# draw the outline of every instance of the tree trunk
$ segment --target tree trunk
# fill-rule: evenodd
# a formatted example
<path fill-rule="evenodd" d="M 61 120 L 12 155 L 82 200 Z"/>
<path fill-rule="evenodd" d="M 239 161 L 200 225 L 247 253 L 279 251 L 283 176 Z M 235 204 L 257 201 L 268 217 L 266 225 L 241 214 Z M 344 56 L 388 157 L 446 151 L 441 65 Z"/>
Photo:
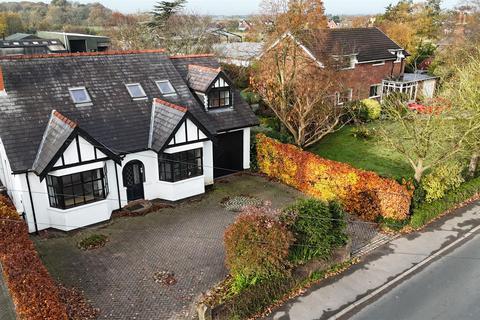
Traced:
<path fill-rule="evenodd" d="M 470 177 L 474 177 L 475 173 L 477 169 L 480 156 L 477 152 L 474 152 L 471 157 L 469 166 L 468 173 Z"/>
<path fill-rule="evenodd" d="M 423 176 L 425 169 L 423 165 L 423 160 L 419 160 L 417 163 L 417 164 L 414 169 L 415 173 L 414 179 L 418 182 L 419 184 Z"/>

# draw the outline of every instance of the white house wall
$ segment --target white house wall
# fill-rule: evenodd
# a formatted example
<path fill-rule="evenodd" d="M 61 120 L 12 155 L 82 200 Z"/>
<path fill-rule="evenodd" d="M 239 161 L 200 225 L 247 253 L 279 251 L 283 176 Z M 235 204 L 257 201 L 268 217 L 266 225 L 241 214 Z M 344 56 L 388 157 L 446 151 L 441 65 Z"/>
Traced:
<path fill-rule="evenodd" d="M 211 141 L 204 141 L 166 149 L 164 153 L 172 153 L 185 151 L 199 148 L 203 148 L 203 155 L 204 175 L 183 181 L 172 183 L 159 180 L 158 154 L 153 151 L 145 151 L 127 155 L 122 162 L 122 167 L 132 161 L 137 160 L 143 163 L 145 172 L 144 195 L 146 200 L 161 199 L 171 201 L 175 201 L 205 193 L 205 185 L 209 185 L 213 183 L 213 146 Z M 127 189 L 123 184 L 123 177 L 122 172 L 123 168 L 119 168 L 119 174 L 122 204 L 127 205 Z"/>
<path fill-rule="evenodd" d="M 28 200 L 28 193 L 23 188 L 20 175 L 15 175 L 11 174 L 12 171 L 9 160 L 8 160 L 4 146 L 0 138 L 0 178 L 5 187 L 7 188 L 7 192 L 13 203 L 18 213 L 21 214 L 25 211 L 23 204 L 24 200 Z"/>
<path fill-rule="evenodd" d="M 96 163 L 95 165 L 101 167 L 106 167 L 106 173 L 109 192 L 106 199 L 101 201 L 65 210 L 50 207 L 46 182 L 46 179 L 40 182 L 40 177 L 33 173 L 28 174 L 35 212 L 35 216 L 37 221 L 38 230 L 53 228 L 64 231 L 68 231 L 109 220 L 113 211 L 120 208 L 118 199 L 117 184 L 115 173 L 114 161 L 108 160 L 109 161 Z M 35 226 L 33 212 L 30 202 L 27 182 L 25 174 L 20 175 L 22 182 L 22 190 L 25 190 L 23 197 L 27 221 L 30 232 L 35 232 Z M 63 175 L 81 172 L 91 170 L 90 165 L 67 168 Z"/>

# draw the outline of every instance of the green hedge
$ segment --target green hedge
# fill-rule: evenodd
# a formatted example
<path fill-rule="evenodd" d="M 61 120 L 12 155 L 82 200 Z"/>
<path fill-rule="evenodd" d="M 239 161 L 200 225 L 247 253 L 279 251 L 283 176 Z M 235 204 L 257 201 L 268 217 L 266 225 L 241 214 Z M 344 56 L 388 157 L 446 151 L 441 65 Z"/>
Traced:
<path fill-rule="evenodd" d="M 443 213 L 453 208 L 457 205 L 471 198 L 480 192 L 480 178 L 475 178 L 461 185 L 458 189 L 448 192 L 443 198 L 430 203 L 424 203 L 414 210 L 411 218 L 410 225 L 415 228 L 420 228 Z"/>

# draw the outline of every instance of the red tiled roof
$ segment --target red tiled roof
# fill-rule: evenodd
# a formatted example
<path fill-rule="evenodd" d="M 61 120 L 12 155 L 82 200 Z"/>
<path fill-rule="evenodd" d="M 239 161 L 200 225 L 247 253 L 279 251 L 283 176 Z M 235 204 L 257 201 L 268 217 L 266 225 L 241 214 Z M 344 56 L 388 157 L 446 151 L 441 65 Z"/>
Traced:
<path fill-rule="evenodd" d="M 154 101 L 156 103 L 161 104 L 168 107 L 178 110 L 185 113 L 186 112 L 189 110 L 185 107 L 180 106 L 169 102 L 158 98 L 155 98 Z"/>

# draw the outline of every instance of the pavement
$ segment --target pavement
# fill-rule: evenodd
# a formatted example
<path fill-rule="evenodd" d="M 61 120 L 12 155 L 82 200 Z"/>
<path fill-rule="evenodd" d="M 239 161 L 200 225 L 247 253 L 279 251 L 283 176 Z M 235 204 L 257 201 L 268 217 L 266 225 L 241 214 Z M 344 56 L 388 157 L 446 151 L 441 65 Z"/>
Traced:
<path fill-rule="evenodd" d="M 360 309 L 378 297 L 371 293 L 381 293 L 388 290 L 390 281 L 408 272 L 417 265 L 422 264 L 433 255 L 453 245 L 458 239 L 469 236 L 471 231 L 480 224 L 480 205 L 478 202 L 458 210 L 432 224 L 424 230 L 397 238 L 373 251 L 362 258 L 361 262 L 355 265 L 347 271 L 320 284 L 311 288 L 300 296 L 289 301 L 274 311 L 267 319 L 283 320 L 336 319 L 346 319 Z M 392 319 L 393 311 L 386 316 L 377 319 Z M 457 298 L 450 300 L 453 302 L 462 298 L 463 294 L 459 296 L 457 291 Z M 408 319 L 430 319 L 416 316 Z M 422 304 L 421 299 L 416 304 Z M 456 317 L 447 319 L 461 319 Z M 424 299 L 429 298 L 418 295 Z M 354 304 L 355 308 L 349 307 Z M 477 285 L 477 281 L 472 281 Z"/>
<path fill-rule="evenodd" d="M 478 320 L 480 313 L 480 289 L 479 285 L 480 275 L 480 236 L 478 234 L 462 245 L 433 263 L 371 304 L 350 319 L 355 320 L 381 320 L 385 319 L 394 320 L 420 319 L 429 320 L 449 320 L 453 319 L 464 320 Z"/>
<path fill-rule="evenodd" d="M 16 318 L 16 314 L 14 310 L 14 306 L 8 291 L 3 275 L 2 267 L 0 265 L 0 320 L 15 320 Z"/>

